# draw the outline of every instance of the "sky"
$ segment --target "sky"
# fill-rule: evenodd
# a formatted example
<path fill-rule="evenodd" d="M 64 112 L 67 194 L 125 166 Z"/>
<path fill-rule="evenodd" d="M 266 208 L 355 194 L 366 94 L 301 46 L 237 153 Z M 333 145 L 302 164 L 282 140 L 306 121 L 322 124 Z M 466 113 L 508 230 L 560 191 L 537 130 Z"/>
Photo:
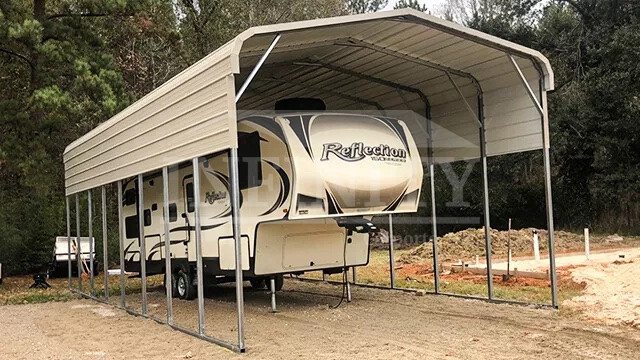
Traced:
<path fill-rule="evenodd" d="M 429 12 L 433 15 L 439 16 L 442 12 L 442 7 L 446 2 L 446 0 L 418 0 L 419 3 L 427 5 Z M 389 0 L 388 5 L 383 10 L 392 10 L 394 6 L 398 1 L 396 0 Z M 538 9 L 543 7 L 550 2 L 547 0 L 543 0 L 537 5 Z"/>
<path fill-rule="evenodd" d="M 445 3 L 445 0 L 419 0 L 419 3 L 427 5 L 429 11 L 433 14 L 437 14 L 439 9 L 441 5 Z M 397 2 L 397 0 L 389 0 L 388 4 L 385 10 L 391 10 Z"/>

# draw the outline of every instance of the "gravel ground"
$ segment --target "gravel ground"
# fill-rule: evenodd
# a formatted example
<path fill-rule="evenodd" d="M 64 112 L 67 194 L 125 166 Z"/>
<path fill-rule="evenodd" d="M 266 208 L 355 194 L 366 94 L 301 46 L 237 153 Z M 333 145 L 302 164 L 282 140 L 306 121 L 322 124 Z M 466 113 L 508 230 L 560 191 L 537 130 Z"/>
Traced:
<path fill-rule="evenodd" d="M 640 331 L 640 285 L 639 281 L 640 275 L 640 248 L 613 253 L 606 261 L 597 261 L 594 257 L 583 265 L 573 267 L 569 270 L 574 281 L 586 283 L 586 287 L 583 295 L 565 301 L 564 305 L 580 310 L 583 317 L 595 319 L 608 324 L 621 324 L 634 327 Z M 622 253 L 626 254 L 624 260 L 615 256 Z"/>
<path fill-rule="evenodd" d="M 354 301 L 335 309 L 329 309 L 328 304 L 335 304 L 342 288 L 333 285 L 286 280 L 284 291 L 278 295 L 280 313 L 269 314 L 269 295 L 265 292 L 246 289 L 246 331 L 247 353 L 241 357 L 219 347 L 170 329 L 151 320 L 129 315 L 119 309 L 87 300 L 41 304 L 0 306 L 0 359 L 82 359 L 279 358 L 283 359 L 306 358 L 403 358 L 492 359 L 531 359 L 548 358 L 571 359 L 636 359 L 640 349 L 640 332 L 627 327 L 609 326 L 575 319 L 561 312 L 508 305 L 500 305 L 440 296 L 420 296 L 394 291 L 359 288 L 353 288 Z M 235 338 L 235 317 L 232 312 L 234 293 L 233 287 L 220 287 L 207 292 L 206 306 L 207 332 L 228 339 Z M 176 321 L 186 326 L 195 325 L 195 302 L 175 301 Z M 150 294 L 150 314 L 164 316 L 164 300 L 158 292 Z M 127 301 L 135 307 L 133 294 Z"/>

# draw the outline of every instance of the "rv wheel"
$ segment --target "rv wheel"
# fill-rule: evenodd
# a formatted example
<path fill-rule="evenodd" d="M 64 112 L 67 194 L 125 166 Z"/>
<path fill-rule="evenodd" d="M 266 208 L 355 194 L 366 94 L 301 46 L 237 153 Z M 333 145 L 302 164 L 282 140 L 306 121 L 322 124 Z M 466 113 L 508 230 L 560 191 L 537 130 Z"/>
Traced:
<path fill-rule="evenodd" d="M 176 298 L 179 296 L 177 286 L 177 275 L 174 273 L 172 273 L 171 276 L 171 285 L 172 297 Z M 167 282 L 166 278 L 166 275 L 165 273 L 163 280 L 163 284 L 165 288 L 165 293 L 166 291 Z"/>
<path fill-rule="evenodd" d="M 249 280 L 252 288 L 258 290 L 264 289 L 266 285 L 266 282 L 264 278 L 253 278 Z"/>
<path fill-rule="evenodd" d="M 181 299 L 189 300 L 193 300 L 196 296 L 196 290 L 193 284 L 191 276 L 181 270 L 178 273 L 177 285 L 177 289 L 178 297 Z"/>

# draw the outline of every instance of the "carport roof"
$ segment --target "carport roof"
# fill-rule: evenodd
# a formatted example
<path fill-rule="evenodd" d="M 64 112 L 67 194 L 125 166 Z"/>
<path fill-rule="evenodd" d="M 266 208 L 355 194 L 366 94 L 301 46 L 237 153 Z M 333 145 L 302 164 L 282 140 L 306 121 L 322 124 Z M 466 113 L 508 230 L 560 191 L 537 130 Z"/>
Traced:
<path fill-rule="evenodd" d="M 242 49 L 243 56 L 253 55 L 260 56 L 271 41 L 274 34 L 298 33 L 295 37 L 283 38 L 278 45 L 279 52 L 288 48 L 318 46 L 324 42 L 330 44 L 338 40 L 351 37 L 365 41 L 375 35 L 377 44 L 384 47 L 383 43 L 403 38 L 414 45 L 440 36 L 439 40 L 446 43 L 444 34 L 449 34 L 448 39 L 457 37 L 458 41 L 447 43 L 448 53 L 454 53 L 458 50 L 471 48 L 484 54 L 490 49 L 495 49 L 494 55 L 510 54 L 534 61 L 544 74 L 545 90 L 550 91 L 554 89 L 554 75 L 549 60 L 538 51 L 523 46 L 416 10 L 407 8 L 395 10 L 294 22 L 253 27 L 244 31 L 233 40 L 236 44 L 236 50 Z M 477 65 L 478 61 L 477 57 L 469 57 L 450 66 L 446 58 L 433 58 L 434 62 L 448 68 L 465 72 L 463 69 L 471 68 Z M 404 22 L 406 24 L 419 24 L 424 26 L 416 28 L 418 33 L 406 33 L 410 26 L 397 26 Z M 429 60 L 438 49 L 427 49 L 422 43 L 422 48 L 429 51 L 418 56 Z M 473 75 L 475 71 L 472 68 L 469 72 Z"/>
<path fill-rule="evenodd" d="M 539 104 L 543 104 L 543 94 L 554 87 L 553 72 L 547 59 L 538 51 L 411 9 L 398 10 L 271 25 L 250 28 L 68 146 L 64 154 L 66 193 L 72 194 L 222 150 L 237 147 L 236 109 L 273 109 L 273 103 L 281 97 L 316 95 L 326 101 L 329 109 L 362 109 L 369 106 L 391 110 L 411 110 L 428 115 L 433 124 L 431 134 L 433 154 L 441 162 L 478 157 L 478 120 L 469 111 L 483 114 L 488 156 L 542 148 L 542 124 Z M 247 91 L 236 104 L 235 93 L 278 33 L 281 38 Z M 537 106 L 524 86 L 513 61 L 517 64 L 536 97 Z M 426 136 L 416 138 L 419 147 L 426 148 Z M 425 131 L 424 125 L 414 125 L 412 131 Z"/>

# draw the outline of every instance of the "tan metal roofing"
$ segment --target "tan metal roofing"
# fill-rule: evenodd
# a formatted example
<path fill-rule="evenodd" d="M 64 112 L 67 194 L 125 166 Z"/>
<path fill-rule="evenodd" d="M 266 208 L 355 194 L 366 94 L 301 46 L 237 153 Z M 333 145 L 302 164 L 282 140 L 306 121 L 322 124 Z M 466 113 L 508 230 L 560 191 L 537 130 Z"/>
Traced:
<path fill-rule="evenodd" d="M 236 110 L 272 109 L 276 100 L 286 97 L 299 96 L 323 98 L 331 110 L 376 110 L 375 104 L 387 110 L 412 110 L 425 115 L 424 93 L 431 107 L 434 157 L 437 163 L 479 157 L 478 123 L 469 112 L 443 70 L 448 71 L 475 112 L 478 105 L 476 83 L 482 88 L 488 156 L 542 148 L 542 123 L 540 115 L 527 93 L 507 54 L 514 56 L 533 90 L 537 92 L 554 90 L 553 72 L 547 59 L 537 51 L 410 9 L 398 10 L 256 27 L 246 30 L 237 37 L 70 145 L 64 155 L 67 194 L 71 194 L 203 155 L 236 146 Z M 235 93 L 278 32 L 282 37 L 237 105 L 234 101 Z M 413 131 L 418 145 L 424 149 L 427 145 L 424 120 L 406 121 Z"/>

